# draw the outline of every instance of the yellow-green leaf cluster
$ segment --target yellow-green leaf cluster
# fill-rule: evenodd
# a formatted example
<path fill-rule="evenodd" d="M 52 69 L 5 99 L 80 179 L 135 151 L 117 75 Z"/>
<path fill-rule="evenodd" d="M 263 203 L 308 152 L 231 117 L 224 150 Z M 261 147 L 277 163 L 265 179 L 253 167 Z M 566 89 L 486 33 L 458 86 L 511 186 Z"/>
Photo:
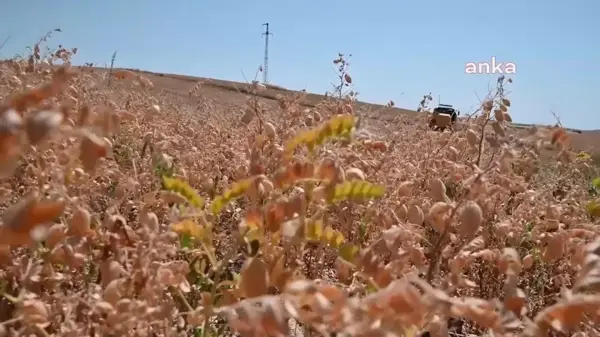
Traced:
<path fill-rule="evenodd" d="M 305 225 L 305 239 L 311 242 L 315 242 L 319 241 L 328 245 L 335 248 L 339 248 L 345 241 L 345 239 L 342 233 L 334 229 L 329 226 L 324 226 L 323 221 L 308 221 Z"/>
<path fill-rule="evenodd" d="M 210 207 L 212 213 L 216 215 L 221 212 L 226 205 L 231 201 L 241 196 L 251 187 L 255 180 L 255 178 L 249 178 L 236 182 L 227 189 L 223 194 L 216 197 L 212 202 Z"/>
<path fill-rule="evenodd" d="M 592 185 L 595 189 L 600 191 L 600 177 L 597 177 L 592 180 Z"/>
<path fill-rule="evenodd" d="M 600 217 L 600 203 L 597 203 L 599 202 L 593 200 L 588 203 L 586 207 L 586 211 L 588 215 L 594 218 Z"/>
<path fill-rule="evenodd" d="M 336 115 L 329 120 L 317 127 L 313 129 L 301 132 L 285 144 L 285 153 L 288 158 L 292 156 L 295 149 L 303 144 L 312 152 L 317 147 L 321 145 L 329 139 L 338 137 L 349 139 L 356 122 L 356 118 L 352 115 Z"/>
<path fill-rule="evenodd" d="M 349 242 L 347 242 L 343 244 L 338 248 L 338 256 L 344 260 L 350 262 L 354 262 L 355 258 L 359 251 L 359 247 Z"/>
<path fill-rule="evenodd" d="M 584 161 L 587 160 L 591 159 L 591 155 L 588 153 L 584 151 L 582 151 L 578 153 L 577 152 L 576 159 Z"/>
<path fill-rule="evenodd" d="M 204 240 L 206 236 L 206 229 L 198 224 L 192 219 L 186 219 L 182 221 L 174 224 L 171 227 L 174 232 L 181 236 L 188 236 L 197 240 L 200 241 Z"/>
<path fill-rule="evenodd" d="M 304 230 L 305 239 L 309 242 L 319 242 L 336 249 L 340 257 L 347 261 L 352 262 L 358 251 L 358 247 L 346 241 L 344 236 L 340 231 L 336 230 L 329 226 L 325 226 L 322 221 L 318 220 L 319 221 L 308 221 L 305 225 L 305 232 Z"/>
<path fill-rule="evenodd" d="M 374 184 L 364 180 L 351 180 L 336 185 L 332 199 L 334 203 L 344 200 L 362 200 L 376 198 L 381 198 L 385 193 L 385 187 L 377 184 Z"/>
<path fill-rule="evenodd" d="M 163 188 L 168 191 L 175 192 L 181 195 L 193 206 L 202 209 L 205 203 L 204 199 L 198 195 L 196 191 L 186 182 L 177 178 L 174 178 L 166 176 L 162 176 Z"/>

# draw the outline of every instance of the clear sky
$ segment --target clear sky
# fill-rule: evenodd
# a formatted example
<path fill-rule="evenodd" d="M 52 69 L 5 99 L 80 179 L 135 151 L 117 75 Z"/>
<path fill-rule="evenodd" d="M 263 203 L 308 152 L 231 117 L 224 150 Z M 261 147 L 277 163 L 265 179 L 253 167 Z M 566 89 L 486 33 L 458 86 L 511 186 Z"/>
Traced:
<path fill-rule="evenodd" d="M 263 59 L 262 23 L 269 22 L 271 26 L 269 77 L 271 83 L 294 89 L 306 89 L 311 92 L 324 93 L 335 79 L 332 63 L 338 52 L 353 53 L 350 72 L 361 100 L 384 104 L 393 99 L 398 107 L 416 109 L 421 96 L 430 92 L 437 99 L 440 94 L 442 103 L 454 105 L 464 112 L 471 111 L 478 103 L 477 95 L 483 98 L 499 74 L 465 74 L 465 63 L 472 62 L 512 62 L 517 66 L 510 94 L 513 102 L 512 117 L 518 123 L 554 123 L 551 111 L 557 112 L 565 126 L 584 129 L 600 129 L 600 113 L 595 102 L 600 91 L 600 2 L 596 0 L 508 0 L 495 2 L 482 0 L 368 0 L 243 1 L 161 0 L 3 0 L 0 16 L 0 41 L 10 36 L 0 55 L 6 57 L 25 52 L 25 46 L 32 44 L 49 29 L 61 28 L 64 32 L 55 34 L 50 43 L 80 48 L 74 64 L 89 62 L 109 65 L 112 52 L 118 51 L 115 66 L 232 80 L 243 81 L 242 70 L 250 81 Z"/>

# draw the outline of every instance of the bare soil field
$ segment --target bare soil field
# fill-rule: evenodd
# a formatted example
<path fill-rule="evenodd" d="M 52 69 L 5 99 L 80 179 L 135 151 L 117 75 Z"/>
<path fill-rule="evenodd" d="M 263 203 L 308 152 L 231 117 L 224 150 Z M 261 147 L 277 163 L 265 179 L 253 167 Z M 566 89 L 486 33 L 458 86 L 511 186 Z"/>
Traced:
<path fill-rule="evenodd" d="M 202 95 L 213 99 L 217 102 L 242 102 L 250 86 L 246 83 L 235 82 L 174 74 L 155 73 L 141 70 L 128 69 L 145 76 L 153 82 L 156 90 L 165 90 L 183 95 L 187 95 L 190 89 L 197 83 L 203 83 Z M 570 133 L 570 141 L 573 149 L 577 151 L 585 151 L 596 157 L 600 158 L 600 130 L 584 130 L 568 129 Z M 413 110 L 356 101 L 356 108 L 370 118 L 379 119 L 385 121 L 393 121 L 400 114 L 418 117 L 419 113 Z M 278 95 L 288 95 L 298 93 L 281 87 L 275 88 L 269 87 L 263 92 L 258 94 L 263 98 L 275 100 Z M 305 97 L 300 101 L 300 105 L 308 107 L 314 107 L 325 98 L 322 94 L 307 93 Z M 518 130 L 529 128 L 533 125 L 514 123 L 512 129 Z M 98 70 L 105 71 L 103 68 Z"/>
<path fill-rule="evenodd" d="M 63 66 L 76 51 L 62 48 L 41 56 L 38 43 L 28 57 L 0 62 L 0 336 L 9 336 L 429 336 L 600 336 L 600 173 L 594 157 L 599 155 L 595 132 L 573 132 L 561 127 L 514 127 L 510 98 L 502 95 L 508 80 L 486 97 L 477 116 L 459 121 L 453 132 L 430 131 L 425 113 L 357 102 L 344 88 L 353 81 L 342 56 L 333 61 L 340 66 L 340 96 L 328 97 L 265 86 L 136 71 Z"/>

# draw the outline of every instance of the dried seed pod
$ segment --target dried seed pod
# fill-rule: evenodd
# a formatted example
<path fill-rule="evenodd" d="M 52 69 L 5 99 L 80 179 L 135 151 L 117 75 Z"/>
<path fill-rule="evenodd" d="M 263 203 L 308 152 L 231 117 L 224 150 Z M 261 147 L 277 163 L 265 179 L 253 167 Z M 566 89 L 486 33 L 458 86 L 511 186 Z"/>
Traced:
<path fill-rule="evenodd" d="M 470 129 L 468 129 L 466 134 L 467 140 L 470 146 L 477 146 L 479 143 L 479 137 L 474 130 Z"/>
<path fill-rule="evenodd" d="M 246 110 L 242 116 L 241 119 L 242 124 L 247 125 L 252 121 L 255 115 L 254 111 L 251 109 L 246 109 Z"/>
<path fill-rule="evenodd" d="M 313 126 L 314 122 L 314 119 L 312 115 L 307 115 L 304 120 L 304 124 L 309 127 Z"/>
<path fill-rule="evenodd" d="M 457 149 L 455 147 L 451 146 L 449 146 L 448 149 L 448 159 L 453 160 L 451 161 L 456 161 L 458 158 L 459 153 Z"/>
<path fill-rule="evenodd" d="M 352 83 L 352 79 L 350 75 L 347 73 L 344 74 L 344 79 L 347 83 L 351 84 Z"/>
<path fill-rule="evenodd" d="M 492 127 L 495 133 L 500 137 L 505 137 L 506 135 L 506 133 L 504 129 L 501 124 L 497 122 L 493 122 L 492 125 Z"/>
<path fill-rule="evenodd" d="M 440 201 L 431 206 L 428 212 L 428 220 L 434 229 L 440 233 L 444 231 L 447 225 L 448 219 L 450 215 L 450 211 L 452 210 L 452 206 L 444 202 Z"/>
<path fill-rule="evenodd" d="M 90 235 L 92 233 L 91 226 L 91 215 L 87 209 L 79 207 L 73 214 L 69 222 L 69 225 L 67 233 L 68 236 L 72 236 L 80 238 Z"/>
<path fill-rule="evenodd" d="M 398 196 L 404 197 L 405 196 L 409 196 L 411 193 L 414 186 L 414 182 L 410 181 L 404 181 L 406 182 L 402 182 L 398 188 Z"/>
<path fill-rule="evenodd" d="M 481 224 L 483 220 L 483 214 L 481 208 L 476 202 L 468 200 L 462 208 L 460 212 L 459 219 L 460 222 L 459 231 L 460 234 L 467 237 L 471 237 L 475 235 Z"/>
<path fill-rule="evenodd" d="M 266 136 L 270 138 L 270 139 L 274 139 L 276 136 L 276 130 L 273 124 L 272 124 L 268 122 L 264 124 L 264 127 Z"/>
<path fill-rule="evenodd" d="M 353 179 L 360 180 L 365 180 L 365 175 L 363 171 L 357 168 L 350 168 L 345 171 L 345 176 L 347 180 L 355 180 Z"/>
<path fill-rule="evenodd" d="M 152 212 L 145 212 L 141 218 L 140 221 L 148 231 L 150 233 L 158 233 L 160 227 L 158 218 L 156 214 Z"/>
<path fill-rule="evenodd" d="M 404 220 L 407 218 L 408 214 L 408 207 L 407 209 L 406 205 L 403 204 L 398 207 L 397 207 L 395 212 L 398 217 L 402 220 Z"/>
<path fill-rule="evenodd" d="M 532 254 L 527 254 L 522 260 L 523 267 L 524 269 L 528 269 L 532 267 L 534 262 L 534 259 Z"/>
<path fill-rule="evenodd" d="M 313 119 L 318 123 L 319 122 L 321 122 L 322 118 L 321 114 L 319 112 L 315 111 L 312 114 Z"/>
<path fill-rule="evenodd" d="M 408 221 L 413 224 L 417 225 L 421 225 L 423 223 L 424 219 L 424 214 L 420 207 L 416 205 L 411 205 L 408 209 Z"/>
<path fill-rule="evenodd" d="M 446 195 L 446 187 L 442 180 L 438 178 L 437 179 L 432 180 L 430 185 L 431 189 L 431 197 L 436 201 L 446 201 L 448 197 Z"/>
<path fill-rule="evenodd" d="M 498 109 L 497 109 L 495 110 L 494 111 L 494 116 L 495 120 L 499 122 L 503 122 L 505 120 L 504 117 L 504 112 L 502 110 Z"/>

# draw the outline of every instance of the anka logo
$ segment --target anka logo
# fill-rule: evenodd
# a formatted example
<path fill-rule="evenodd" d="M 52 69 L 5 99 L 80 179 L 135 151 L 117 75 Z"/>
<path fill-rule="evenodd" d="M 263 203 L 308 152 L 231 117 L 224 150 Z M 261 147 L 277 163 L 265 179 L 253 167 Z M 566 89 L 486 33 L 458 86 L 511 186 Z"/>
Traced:
<path fill-rule="evenodd" d="M 491 62 L 469 62 L 465 64 L 465 73 L 470 74 L 515 74 L 517 68 L 515 63 L 511 62 L 497 62 L 495 56 L 491 56 Z"/>

